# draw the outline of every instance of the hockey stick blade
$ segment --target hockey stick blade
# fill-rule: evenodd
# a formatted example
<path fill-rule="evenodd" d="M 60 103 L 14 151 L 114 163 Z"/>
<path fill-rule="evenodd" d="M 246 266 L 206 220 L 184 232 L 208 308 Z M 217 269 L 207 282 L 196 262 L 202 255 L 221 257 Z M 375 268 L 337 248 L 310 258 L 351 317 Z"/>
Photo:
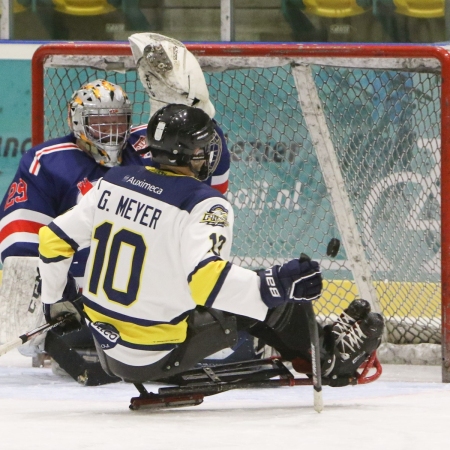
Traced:
<path fill-rule="evenodd" d="M 44 332 L 48 331 L 62 324 L 71 317 L 74 315 L 72 313 L 68 313 L 59 317 L 54 324 L 49 324 L 47 323 L 40 326 L 9 341 L 4 344 L 0 345 L 0 356 L 1 356 L 18 347 L 24 344 L 34 337 L 39 335 Z"/>

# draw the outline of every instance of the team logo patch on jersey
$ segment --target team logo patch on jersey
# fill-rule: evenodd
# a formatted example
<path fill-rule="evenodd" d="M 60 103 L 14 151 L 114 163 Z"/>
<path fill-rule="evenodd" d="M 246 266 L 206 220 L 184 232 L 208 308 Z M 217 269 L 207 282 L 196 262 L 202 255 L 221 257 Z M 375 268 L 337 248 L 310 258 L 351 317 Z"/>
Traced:
<path fill-rule="evenodd" d="M 204 223 L 208 225 L 215 226 L 224 227 L 229 226 L 228 217 L 228 210 L 221 205 L 214 205 L 210 210 L 205 213 L 200 223 Z"/>
<path fill-rule="evenodd" d="M 133 147 L 136 151 L 141 150 L 147 147 L 146 139 L 144 136 L 140 136 L 138 140 L 132 145 Z"/>
<path fill-rule="evenodd" d="M 79 190 L 82 196 L 84 196 L 91 188 L 92 190 L 93 185 L 88 179 L 86 176 L 83 180 L 77 183 L 77 187 Z"/>
<path fill-rule="evenodd" d="M 95 186 L 98 181 L 99 180 L 95 180 L 91 181 L 86 177 L 85 178 L 77 183 L 78 192 L 77 197 L 76 203 L 78 204 L 81 200 L 81 198 L 85 195 Z"/>

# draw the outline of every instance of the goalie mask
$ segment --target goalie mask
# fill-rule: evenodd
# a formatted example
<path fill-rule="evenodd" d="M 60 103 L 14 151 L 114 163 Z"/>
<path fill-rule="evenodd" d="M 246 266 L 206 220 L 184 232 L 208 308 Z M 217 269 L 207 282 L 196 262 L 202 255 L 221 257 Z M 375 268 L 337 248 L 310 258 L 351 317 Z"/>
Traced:
<path fill-rule="evenodd" d="M 212 120 L 205 112 L 197 108 L 177 104 L 173 104 L 162 108 L 153 115 L 149 122 L 147 129 L 147 142 L 154 161 L 164 165 L 189 167 L 196 178 L 202 181 L 209 177 L 211 170 L 211 157 L 214 153 L 214 148 L 217 144 L 214 139 L 216 135 Z"/>
<path fill-rule="evenodd" d="M 132 108 L 126 93 L 119 86 L 102 79 L 99 79 L 84 85 L 74 93 L 69 103 L 68 112 L 69 127 L 80 142 L 80 146 L 94 158 L 96 162 L 107 167 L 112 167 L 120 165 L 122 151 L 127 142 L 130 133 Z"/>
<path fill-rule="evenodd" d="M 204 75 L 199 63 L 193 54 L 180 41 L 155 33 L 138 33 L 128 37 L 140 80 L 150 97 L 151 108 L 150 117 L 163 106 L 170 104 L 181 104 L 195 107 L 204 110 L 212 119 L 216 111 L 209 98 L 209 94 Z"/>

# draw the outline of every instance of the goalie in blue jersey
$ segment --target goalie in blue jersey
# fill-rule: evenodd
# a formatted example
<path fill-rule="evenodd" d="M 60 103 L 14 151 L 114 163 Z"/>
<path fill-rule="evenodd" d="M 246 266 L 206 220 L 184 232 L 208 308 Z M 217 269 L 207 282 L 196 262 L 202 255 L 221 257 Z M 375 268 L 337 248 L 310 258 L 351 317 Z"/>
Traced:
<path fill-rule="evenodd" d="M 230 262 L 234 217 L 232 206 L 222 194 L 203 183 L 210 175 L 211 145 L 215 135 L 213 123 L 206 113 L 196 108 L 174 104 L 161 108 L 150 120 L 147 130 L 147 141 L 156 167 L 129 166 L 113 168 L 83 197 L 78 205 L 42 228 L 39 233 L 40 270 L 42 277 L 42 298 L 46 320 L 52 324 L 63 311 L 70 311 L 91 330 L 103 369 L 112 377 L 136 383 L 153 380 L 169 380 L 194 366 L 208 356 L 235 344 L 240 330 L 245 330 L 270 344 L 296 367 L 302 367 L 299 361 L 310 362 L 310 338 L 302 309 L 304 304 L 321 297 L 322 279 L 319 263 L 307 259 L 294 259 L 284 264 L 253 272 Z M 356 370 L 379 345 L 383 328 L 382 315 L 370 312 L 369 304 L 363 300 L 355 300 L 336 322 L 321 330 L 324 375 L 334 380 L 336 386 L 347 383 Z M 88 247 L 92 248 L 86 265 L 84 294 L 81 299 L 67 285 L 67 275 L 75 252 Z"/>

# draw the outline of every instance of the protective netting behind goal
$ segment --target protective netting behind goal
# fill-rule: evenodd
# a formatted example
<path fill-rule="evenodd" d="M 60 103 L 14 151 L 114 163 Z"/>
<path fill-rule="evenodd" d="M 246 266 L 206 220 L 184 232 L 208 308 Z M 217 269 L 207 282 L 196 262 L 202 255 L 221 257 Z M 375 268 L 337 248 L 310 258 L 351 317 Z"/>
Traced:
<path fill-rule="evenodd" d="M 374 309 L 382 312 L 387 322 L 386 341 L 394 344 L 417 343 L 437 344 L 441 342 L 441 219 L 440 215 L 441 109 L 441 71 L 436 59 L 413 65 L 409 58 L 391 60 L 338 58 L 317 59 L 296 57 L 268 58 L 202 56 L 197 54 L 205 73 L 211 99 L 216 108 L 216 119 L 225 132 L 231 154 L 231 171 L 228 197 L 236 213 L 232 262 L 254 269 L 282 262 L 305 253 L 321 261 L 326 282 L 322 299 L 316 303 L 316 311 L 323 321 L 330 320 L 358 296 L 368 297 Z M 44 82 L 44 139 L 69 133 L 65 118 L 67 101 L 78 86 L 96 78 L 105 78 L 124 87 L 134 105 L 133 124 L 147 123 L 149 116 L 149 103 L 129 56 L 117 57 L 117 61 L 126 60 L 126 65 L 102 61 L 101 68 L 92 67 L 98 58 L 74 56 L 46 58 Z M 339 238 L 343 243 L 336 257 L 327 256 L 327 246 L 331 238 Z"/>

